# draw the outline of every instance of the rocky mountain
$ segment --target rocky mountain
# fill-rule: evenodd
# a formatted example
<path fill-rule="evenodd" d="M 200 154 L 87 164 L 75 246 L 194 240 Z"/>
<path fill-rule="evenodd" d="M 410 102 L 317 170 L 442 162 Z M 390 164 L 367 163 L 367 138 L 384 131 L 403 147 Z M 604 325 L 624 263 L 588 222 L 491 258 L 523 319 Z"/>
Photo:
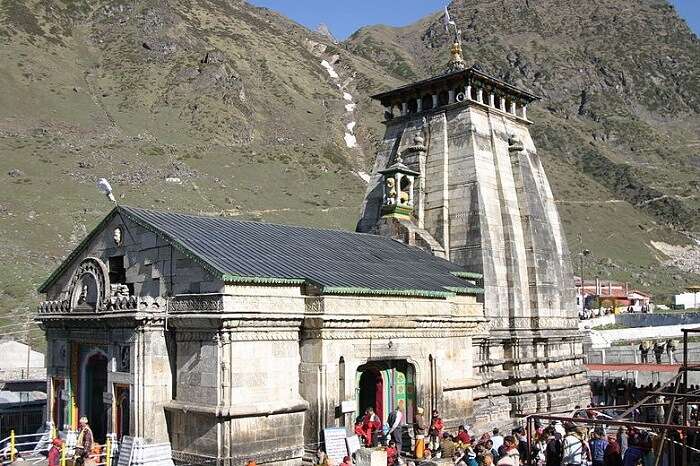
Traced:
<path fill-rule="evenodd" d="M 447 58 L 447 39 L 438 13 L 405 28 L 369 27 L 336 45 L 326 34 L 312 32 L 272 11 L 234 0 L 111 1 L 103 0 L 4 0 L 0 5 L 0 193 L 0 297 L 0 333 L 12 334 L 37 302 L 34 289 L 111 207 L 94 187 L 95 178 L 106 177 L 113 183 L 119 203 L 280 222 L 354 228 L 377 138 L 381 136 L 381 109 L 368 95 L 438 72 Z M 573 251 L 585 246 L 593 252 L 581 265 L 586 275 L 627 279 L 661 293 L 698 278 L 667 263 L 691 243 L 687 236 L 698 229 L 700 55 L 698 40 L 665 2 L 641 0 L 575 2 L 548 0 L 458 0 L 449 7 L 462 28 L 467 58 L 494 74 L 539 93 L 544 99 L 532 109 L 533 131 L 555 190 Z"/>

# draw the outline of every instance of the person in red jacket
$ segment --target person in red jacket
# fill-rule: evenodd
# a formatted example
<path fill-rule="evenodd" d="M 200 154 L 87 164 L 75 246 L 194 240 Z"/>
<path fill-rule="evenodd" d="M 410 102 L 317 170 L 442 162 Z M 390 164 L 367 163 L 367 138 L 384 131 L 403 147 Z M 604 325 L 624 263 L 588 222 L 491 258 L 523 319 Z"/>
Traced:
<path fill-rule="evenodd" d="M 377 437 L 374 432 L 378 431 L 382 426 L 381 421 L 374 411 L 374 407 L 368 407 L 365 412 L 362 423 L 362 429 L 364 433 L 363 437 L 367 440 L 370 442 L 365 445 L 375 447 L 377 444 Z"/>
<path fill-rule="evenodd" d="M 396 442 L 394 440 L 390 440 L 387 449 L 386 447 L 387 459 L 387 466 L 396 466 L 398 459 L 398 451 L 396 446 Z"/>
<path fill-rule="evenodd" d="M 63 442 L 60 438 L 54 438 L 52 441 L 52 446 L 48 453 L 48 466 L 59 466 L 61 457 L 61 453 Z"/>
<path fill-rule="evenodd" d="M 461 425 L 458 427 L 458 431 L 457 438 L 458 442 L 462 444 L 462 448 L 463 448 L 471 444 L 471 438 L 465 426 Z"/>
<path fill-rule="evenodd" d="M 354 432 L 359 438 L 364 446 L 368 446 L 371 442 L 371 437 L 368 437 L 363 427 L 363 417 L 357 417 L 354 427 Z"/>
<path fill-rule="evenodd" d="M 438 410 L 433 410 L 429 432 L 430 438 L 429 444 L 434 448 L 438 445 L 440 440 L 442 436 L 442 432 L 444 428 L 444 423 L 440 417 Z"/>

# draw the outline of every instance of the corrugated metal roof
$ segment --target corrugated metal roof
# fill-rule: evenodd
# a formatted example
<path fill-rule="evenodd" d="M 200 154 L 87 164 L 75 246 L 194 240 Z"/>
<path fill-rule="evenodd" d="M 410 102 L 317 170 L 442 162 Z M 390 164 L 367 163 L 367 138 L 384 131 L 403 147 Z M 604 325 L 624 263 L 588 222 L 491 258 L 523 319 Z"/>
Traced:
<path fill-rule="evenodd" d="M 138 224 L 154 232 L 203 265 L 211 272 L 227 281 L 255 281 L 265 283 L 314 283 L 330 291 L 341 290 L 348 293 L 354 288 L 361 294 L 373 289 L 383 294 L 406 294 L 411 291 L 428 296 L 446 296 L 458 289 L 467 288 L 474 284 L 455 275 L 463 273 L 463 268 L 426 252 L 382 236 L 334 230 L 244 221 L 229 218 L 199 216 L 126 207 L 118 207 L 119 212 Z M 471 286 L 470 292 L 479 292 Z"/>

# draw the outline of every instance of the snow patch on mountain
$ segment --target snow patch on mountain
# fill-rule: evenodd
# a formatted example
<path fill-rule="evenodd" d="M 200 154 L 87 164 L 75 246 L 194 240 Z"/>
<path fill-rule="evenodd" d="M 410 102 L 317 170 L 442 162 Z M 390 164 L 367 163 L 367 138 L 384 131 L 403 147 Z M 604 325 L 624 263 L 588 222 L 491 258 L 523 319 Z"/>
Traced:
<path fill-rule="evenodd" d="M 333 67 L 328 61 L 324 59 L 324 60 L 321 61 L 321 65 L 325 68 L 331 78 L 336 80 L 339 79 L 339 76 Z"/>

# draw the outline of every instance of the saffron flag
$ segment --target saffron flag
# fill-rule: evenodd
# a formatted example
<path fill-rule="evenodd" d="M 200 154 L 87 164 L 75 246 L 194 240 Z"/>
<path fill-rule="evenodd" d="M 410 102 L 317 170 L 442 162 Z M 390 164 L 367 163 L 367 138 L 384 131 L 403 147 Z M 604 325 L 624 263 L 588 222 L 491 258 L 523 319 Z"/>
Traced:
<path fill-rule="evenodd" d="M 446 32 L 449 32 L 449 26 L 452 25 L 456 27 L 456 23 L 452 20 L 451 19 L 446 5 L 444 8 L 444 17 L 443 19 Z"/>

